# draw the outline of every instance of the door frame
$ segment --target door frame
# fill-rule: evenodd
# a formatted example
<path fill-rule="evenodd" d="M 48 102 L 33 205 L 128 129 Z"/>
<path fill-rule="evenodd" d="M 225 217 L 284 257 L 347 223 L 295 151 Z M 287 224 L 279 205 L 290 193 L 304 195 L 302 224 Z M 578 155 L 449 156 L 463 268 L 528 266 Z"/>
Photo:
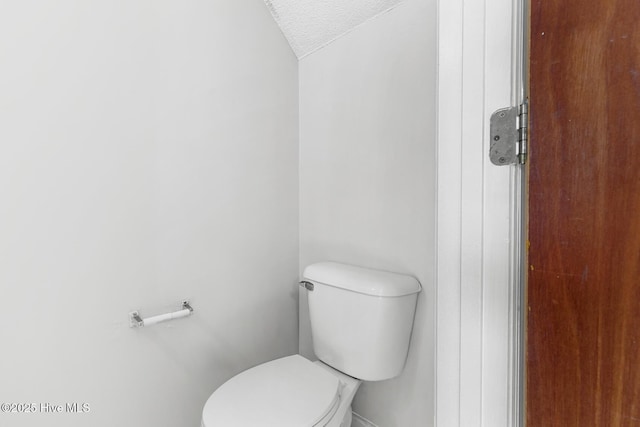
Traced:
<path fill-rule="evenodd" d="M 435 426 L 440 427 L 459 426 L 510 427 L 523 426 L 524 388 L 524 267 L 524 166 L 494 166 L 489 159 L 489 116 L 497 109 L 520 104 L 525 97 L 527 52 L 525 48 L 528 5 L 527 0 L 438 0 L 437 201 L 436 246 L 436 379 Z"/>

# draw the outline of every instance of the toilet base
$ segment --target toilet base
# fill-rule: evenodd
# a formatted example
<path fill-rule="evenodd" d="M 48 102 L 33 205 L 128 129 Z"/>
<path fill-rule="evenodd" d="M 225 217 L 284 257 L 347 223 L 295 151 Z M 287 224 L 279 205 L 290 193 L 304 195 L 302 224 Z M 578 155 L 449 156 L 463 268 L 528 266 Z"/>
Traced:
<path fill-rule="evenodd" d="M 352 409 L 351 405 L 357 391 L 362 381 L 349 376 L 320 361 L 313 362 L 337 377 L 343 387 L 341 393 L 340 404 L 334 415 L 324 427 L 350 427 L 352 420 Z"/>
<path fill-rule="evenodd" d="M 350 405 L 340 426 L 341 427 L 351 427 L 352 421 L 352 410 L 351 405 Z"/>

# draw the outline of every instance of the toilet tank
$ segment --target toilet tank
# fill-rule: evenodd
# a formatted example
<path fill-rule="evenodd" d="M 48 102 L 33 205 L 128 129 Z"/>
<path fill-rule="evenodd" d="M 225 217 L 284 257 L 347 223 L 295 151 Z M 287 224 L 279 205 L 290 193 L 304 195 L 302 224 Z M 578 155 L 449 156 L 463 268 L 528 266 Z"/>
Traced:
<path fill-rule="evenodd" d="M 321 361 L 350 376 L 367 381 L 385 380 L 399 375 L 404 367 L 408 352 L 418 293 L 421 289 L 420 283 L 412 276 L 364 268 L 333 262 L 323 262 L 310 265 L 304 270 L 303 277 L 307 282 L 309 310 L 314 351 Z"/>

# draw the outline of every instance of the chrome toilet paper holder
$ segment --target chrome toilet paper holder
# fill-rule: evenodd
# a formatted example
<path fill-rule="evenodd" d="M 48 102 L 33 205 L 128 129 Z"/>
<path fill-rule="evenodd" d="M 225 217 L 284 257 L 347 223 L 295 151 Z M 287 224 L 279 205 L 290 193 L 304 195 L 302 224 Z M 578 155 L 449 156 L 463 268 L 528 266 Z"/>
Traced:
<path fill-rule="evenodd" d="M 133 328 L 148 326 L 162 322 L 189 316 L 193 313 L 194 310 L 188 300 L 183 300 L 180 310 L 168 313 L 158 315 L 143 319 L 138 311 L 129 312 L 130 327 Z"/>

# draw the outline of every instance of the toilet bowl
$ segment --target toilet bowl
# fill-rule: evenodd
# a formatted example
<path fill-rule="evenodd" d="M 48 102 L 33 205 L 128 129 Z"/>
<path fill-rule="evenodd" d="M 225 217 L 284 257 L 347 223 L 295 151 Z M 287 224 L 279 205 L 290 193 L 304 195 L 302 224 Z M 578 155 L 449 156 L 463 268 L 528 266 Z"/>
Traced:
<path fill-rule="evenodd" d="M 212 394 L 205 405 L 202 417 L 202 427 L 312 427 L 349 427 L 351 423 L 351 402 L 361 382 L 337 371 L 321 362 L 312 362 L 298 354 L 274 360 L 252 368 L 237 375 L 225 383 Z"/>

